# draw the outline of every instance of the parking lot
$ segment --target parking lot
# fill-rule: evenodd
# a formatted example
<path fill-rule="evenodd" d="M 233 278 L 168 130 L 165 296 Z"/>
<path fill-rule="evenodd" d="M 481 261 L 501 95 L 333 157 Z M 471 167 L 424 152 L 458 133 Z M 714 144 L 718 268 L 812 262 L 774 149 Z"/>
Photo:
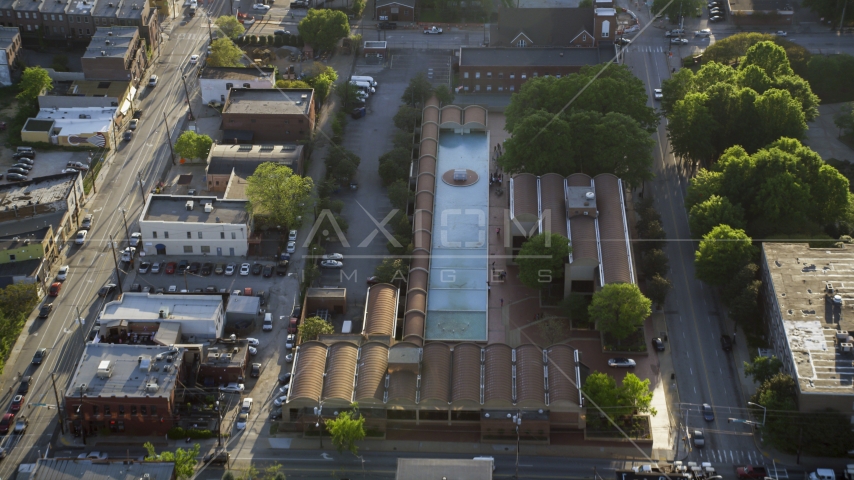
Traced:
<path fill-rule="evenodd" d="M 32 163 L 32 167 L 29 171 L 27 177 L 30 180 L 40 177 L 59 174 L 66 168 L 69 162 L 79 162 L 85 165 L 89 165 L 90 161 L 89 153 L 85 151 L 76 152 L 58 151 L 53 151 L 47 152 L 36 150 L 36 156 Z M 5 149 L 4 153 L 0 158 L 0 174 L 2 174 L 2 183 L 17 183 L 15 182 L 9 182 L 6 178 L 9 169 L 20 161 L 13 159 L 14 150 Z"/>
<path fill-rule="evenodd" d="M 391 56 L 390 68 L 394 70 L 403 70 L 407 71 L 409 75 L 414 76 L 418 73 L 424 73 L 428 79 L 434 86 L 443 85 L 450 86 L 452 56 L 447 55 L 411 54 L 406 54 L 395 54 Z"/>

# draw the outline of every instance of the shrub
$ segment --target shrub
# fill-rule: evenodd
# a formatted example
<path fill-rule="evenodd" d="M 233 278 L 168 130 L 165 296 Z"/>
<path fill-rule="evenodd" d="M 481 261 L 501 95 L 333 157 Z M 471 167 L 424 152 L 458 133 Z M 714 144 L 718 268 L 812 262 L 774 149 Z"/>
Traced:
<path fill-rule="evenodd" d="M 208 439 L 212 438 L 216 435 L 208 429 L 185 429 L 181 427 L 172 427 L 167 433 L 168 438 L 172 440 L 177 440 L 189 438 L 196 440 Z"/>

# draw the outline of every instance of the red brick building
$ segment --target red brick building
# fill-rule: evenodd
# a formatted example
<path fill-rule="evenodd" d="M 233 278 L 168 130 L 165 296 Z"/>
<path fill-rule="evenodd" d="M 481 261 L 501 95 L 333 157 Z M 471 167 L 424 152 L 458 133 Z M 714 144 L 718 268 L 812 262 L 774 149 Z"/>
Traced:
<path fill-rule="evenodd" d="M 173 411 L 176 403 L 175 394 L 177 383 L 186 379 L 192 359 L 185 361 L 184 355 L 195 355 L 182 348 L 163 346 L 93 343 L 88 343 L 64 398 L 65 408 L 69 430 L 87 435 L 104 430 L 120 434 L 145 436 L 152 435 L 165 435 L 174 424 Z"/>
<path fill-rule="evenodd" d="M 140 37 L 139 28 L 130 26 L 124 27 L 98 27 L 81 59 L 84 74 L 87 80 L 111 80 L 132 82 L 135 87 L 139 85 L 148 62 L 146 54 L 145 41 Z"/>
<path fill-rule="evenodd" d="M 254 144 L 293 142 L 310 139 L 314 128 L 315 116 L 313 89 L 258 89 L 234 88 L 230 90 L 223 108 L 222 117 L 223 142 L 228 144 L 230 137 L 228 132 L 234 132 Z"/>
<path fill-rule="evenodd" d="M 377 0 L 375 4 L 375 17 L 377 21 L 404 22 L 415 22 L 415 0 Z"/>

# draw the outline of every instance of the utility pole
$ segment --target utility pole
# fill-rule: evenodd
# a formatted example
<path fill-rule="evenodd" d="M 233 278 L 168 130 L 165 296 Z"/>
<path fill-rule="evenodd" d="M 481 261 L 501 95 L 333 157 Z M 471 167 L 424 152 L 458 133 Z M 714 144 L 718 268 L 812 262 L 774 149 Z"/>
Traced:
<path fill-rule="evenodd" d="M 55 379 L 55 373 L 51 373 L 51 378 L 54 392 L 57 404 L 58 416 L 59 416 L 61 432 L 64 436 L 65 433 L 64 426 L 64 420 L 62 410 L 58 393 L 56 386 Z"/>
<path fill-rule="evenodd" d="M 145 204 L 146 200 L 143 184 L 143 181 L 141 177 L 141 171 L 138 171 L 138 179 L 143 206 Z M 173 163 L 174 165 L 174 161 L 173 159 Z"/>
<path fill-rule="evenodd" d="M 168 121 L 165 112 L 163 114 L 164 118 L 164 122 L 166 129 L 166 133 L 168 145 L 169 145 L 172 164 L 175 165 L 175 156 L 174 149 L 172 143 L 170 130 L 168 125 Z"/>
<path fill-rule="evenodd" d="M 188 108 L 191 118 L 195 118 L 192 110 L 190 98 L 186 82 L 186 75 L 182 75 L 181 77 L 185 92 L 187 101 Z"/>
<path fill-rule="evenodd" d="M 112 252 L 112 256 L 114 260 L 115 270 L 119 292 L 121 294 L 123 293 L 121 280 L 120 273 L 118 265 L 117 256 L 116 258 L 115 248 L 112 235 L 109 236 L 110 242 L 110 247 Z"/>
<path fill-rule="evenodd" d="M 209 35 L 210 43 L 214 42 L 213 41 L 212 30 L 211 25 L 211 21 L 209 17 L 208 19 Z"/>
<path fill-rule="evenodd" d="M 85 349 L 86 339 L 84 332 L 83 334 L 83 329 L 85 325 L 85 320 L 81 314 L 79 306 L 75 305 L 77 312 L 78 316 L 77 321 L 79 328 L 81 338 L 81 342 Z"/>
<path fill-rule="evenodd" d="M 515 478 L 514 478 L 518 480 L 519 476 L 518 474 L 519 468 L 519 461 L 520 439 L 520 427 L 522 419 L 521 410 L 517 414 L 512 416 L 512 420 L 515 426 L 517 436 L 516 453 Z"/>
<path fill-rule="evenodd" d="M 128 242 L 130 243 L 130 234 L 126 218 L 126 209 L 122 207 L 118 208 L 122 213 L 124 221 L 124 225 L 125 225 Z"/>

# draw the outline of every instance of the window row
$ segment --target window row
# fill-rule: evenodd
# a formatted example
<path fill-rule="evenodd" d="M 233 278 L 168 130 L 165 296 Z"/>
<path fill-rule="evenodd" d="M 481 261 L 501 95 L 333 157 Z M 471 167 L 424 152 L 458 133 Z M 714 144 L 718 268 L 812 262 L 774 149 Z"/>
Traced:
<path fill-rule="evenodd" d="M 509 87 L 497 86 L 497 91 L 501 92 L 505 91 L 514 92 L 515 90 L 515 86 L 511 85 Z M 474 85 L 474 92 L 478 92 L 482 91 L 480 83 L 479 84 Z M 493 90 L 492 85 L 485 85 L 485 91 L 490 92 Z M 470 91 L 470 86 L 464 86 L 464 91 Z"/>
<path fill-rule="evenodd" d="M 504 79 L 505 77 L 504 72 L 500 72 L 496 75 L 498 79 Z M 510 79 L 516 79 L 516 73 L 510 73 L 506 76 Z M 467 79 L 471 78 L 469 72 L 463 72 L 463 78 Z M 474 79 L 481 79 L 481 72 L 475 72 Z M 520 79 L 527 79 L 527 72 L 520 74 Z M 493 78 L 492 72 L 486 72 L 486 78 Z M 532 73 L 532 77 L 538 77 L 539 73 L 535 71 Z M 550 76 L 550 73 L 546 72 L 542 75 L 547 77 Z M 555 77 L 557 78 L 561 78 L 562 74 L 556 74 Z"/>
<path fill-rule="evenodd" d="M 169 231 L 163 231 L 163 239 L 169 239 Z M 220 239 L 226 239 L 226 232 L 219 232 Z M 192 232 L 186 231 L 186 238 L 193 239 Z M 199 231 L 196 238 L 201 239 L 206 238 L 203 236 L 203 232 Z M 152 231 L 152 238 L 158 238 L 158 231 Z M 236 232 L 230 232 L 232 240 L 236 239 Z"/>
<path fill-rule="evenodd" d="M 136 405 L 131 405 L 129 409 L 131 415 L 137 415 L 138 410 L 140 415 L 150 415 L 154 416 L 157 415 L 157 407 L 153 405 L 140 405 L 139 407 Z M 94 415 L 101 415 L 101 407 L 97 405 L 91 405 L 91 413 Z M 117 411 L 118 415 L 126 415 L 126 409 L 125 405 L 117 405 Z M 113 413 L 110 405 L 103 405 L 103 415 L 110 415 Z M 81 409 L 78 404 L 77 413 L 81 413 Z"/>

